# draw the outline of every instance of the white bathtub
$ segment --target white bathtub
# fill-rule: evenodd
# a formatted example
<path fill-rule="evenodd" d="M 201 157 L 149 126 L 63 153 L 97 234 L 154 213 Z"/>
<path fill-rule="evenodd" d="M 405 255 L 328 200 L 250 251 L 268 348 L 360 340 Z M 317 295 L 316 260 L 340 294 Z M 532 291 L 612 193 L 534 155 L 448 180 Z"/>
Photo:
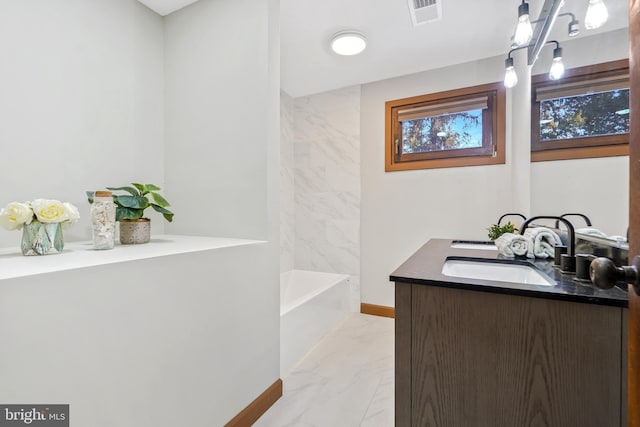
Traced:
<path fill-rule="evenodd" d="M 348 275 L 299 270 L 292 270 L 281 274 L 280 291 L 280 369 L 281 377 L 285 376 L 308 351 L 349 312 L 349 302 Z"/>

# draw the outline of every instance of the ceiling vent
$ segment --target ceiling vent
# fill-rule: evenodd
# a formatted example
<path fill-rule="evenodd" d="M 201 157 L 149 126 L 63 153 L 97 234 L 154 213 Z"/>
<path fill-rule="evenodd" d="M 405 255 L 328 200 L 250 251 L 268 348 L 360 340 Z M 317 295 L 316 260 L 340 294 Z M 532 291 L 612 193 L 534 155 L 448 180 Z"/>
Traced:
<path fill-rule="evenodd" d="M 430 22 L 441 20 L 442 17 L 441 0 L 408 0 L 409 7 L 413 24 L 415 26 Z"/>

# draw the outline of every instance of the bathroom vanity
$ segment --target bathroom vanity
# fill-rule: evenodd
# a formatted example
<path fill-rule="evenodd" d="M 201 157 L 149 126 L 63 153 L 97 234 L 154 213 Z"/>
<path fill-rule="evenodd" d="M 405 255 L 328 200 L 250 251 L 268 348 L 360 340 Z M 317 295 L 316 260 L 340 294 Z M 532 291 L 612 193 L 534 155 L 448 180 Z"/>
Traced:
<path fill-rule="evenodd" d="M 449 271 L 443 275 L 443 267 L 447 261 L 475 259 L 493 262 L 501 258 L 497 251 L 460 246 L 447 239 L 433 239 L 428 242 L 395 271 L 390 278 L 395 284 L 396 333 L 395 338 L 396 426 L 476 426 L 499 427 L 528 426 L 626 426 L 626 361 L 627 293 L 619 287 L 604 291 L 553 268 L 553 260 L 537 260 L 529 266 L 548 280 L 546 284 L 526 284 L 527 279 L 517 279 L 513 282 L 483 278 L 458 277 Z"/>

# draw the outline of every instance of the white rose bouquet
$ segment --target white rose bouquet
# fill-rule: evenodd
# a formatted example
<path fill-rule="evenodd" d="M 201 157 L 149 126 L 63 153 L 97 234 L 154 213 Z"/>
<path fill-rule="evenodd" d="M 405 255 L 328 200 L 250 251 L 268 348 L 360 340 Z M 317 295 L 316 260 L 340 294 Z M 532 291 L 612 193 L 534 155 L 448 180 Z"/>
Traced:
<path fill-rule="evenodd" d="M 14 202 L 9 203 L 6 207 L 0 210 L 0 225 L 8 230 L 21 230 L 25 224 L 31 224 L 33 220 L 45 224 L 66 223 L 71 223 L 77 221 L 80 216 L 77 207 L 67 202 L 64 203 L 57 200 L 39 199 L 32 200 L 34 201 L 24 203 Z"/>

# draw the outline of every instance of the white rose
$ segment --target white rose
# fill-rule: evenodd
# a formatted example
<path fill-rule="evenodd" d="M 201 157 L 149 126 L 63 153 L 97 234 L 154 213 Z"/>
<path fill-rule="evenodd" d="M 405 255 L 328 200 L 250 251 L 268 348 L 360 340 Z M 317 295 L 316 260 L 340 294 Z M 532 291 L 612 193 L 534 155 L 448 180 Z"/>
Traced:
<path fill-rule="evenodd" d="M 31 206 L 33 211 L 36 216 L 37 220 L 43 223 L 59 223 L 65 221 L 67 218 L 67 213 L 62 203 L 57 200 L 37 199 L 31 202 Z"/>
<path fill-rule="evenodd" d="M 78 220 L 80 218 L 80 214 L 79 213 L 78 208 L 71 204 L 72 203 L 65 202 L 63 205 L 66 212 L 66 220 L 70 222 L 74 222 Z"/>
<path fill-rule="evenodd" d="M 30 224 L 33 218 L 33 212 L 27 204 L 14 202 L 8 204 L 6 208 L 0 210 L 0 223 L 6 230 L 18 230 L 22 228 L 24 224 Z"/>

